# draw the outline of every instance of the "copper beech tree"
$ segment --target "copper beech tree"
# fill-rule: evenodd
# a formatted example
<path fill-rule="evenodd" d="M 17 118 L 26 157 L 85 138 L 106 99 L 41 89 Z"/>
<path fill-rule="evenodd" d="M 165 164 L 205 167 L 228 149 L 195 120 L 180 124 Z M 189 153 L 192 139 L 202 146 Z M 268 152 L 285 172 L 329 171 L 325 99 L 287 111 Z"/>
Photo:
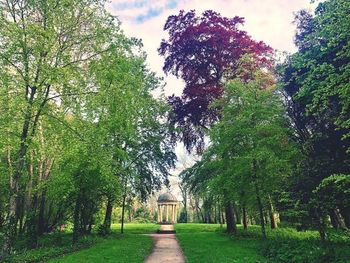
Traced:
<path fill-rule="evenodd" d="M 238 77 L 246 81 L 250 80 L 253 68 L 270 68 L 272 51 L 270 47 L 261 41 L 256 41 L 251 38 L 246 31 L 239 29 L 244 23 L 244 18 L 236 16 L 232 18 L 223 17 L 218 13 L 210 10 L 203 12 L 201 16 L 197 16 L 194 10 L 187 12 L 181 11 L 176 15 L 169 16 L 163 29 L 170 35 L 167 40 L 163 39 L 158 51 L 165 59 L 163 70 L 167 74 L 172 74 L 184 80 L 185 87 L 181 96 L 169 96 L 168 101 L 174 111 L 170 119 L 173 126 L 181 131 L 173 134 L 174 141 L 182 140 L 188 151 L 195 149 L 199 153 L 203 152 L 205 130 L 219 118 L 219 108 L 210 107 L 211 103 L 222 95 L 224 85 L 227 81 Z M 246 70 L 242 71 L 241 58 L 249 54 L 250 61 L 247 65 Z"/>

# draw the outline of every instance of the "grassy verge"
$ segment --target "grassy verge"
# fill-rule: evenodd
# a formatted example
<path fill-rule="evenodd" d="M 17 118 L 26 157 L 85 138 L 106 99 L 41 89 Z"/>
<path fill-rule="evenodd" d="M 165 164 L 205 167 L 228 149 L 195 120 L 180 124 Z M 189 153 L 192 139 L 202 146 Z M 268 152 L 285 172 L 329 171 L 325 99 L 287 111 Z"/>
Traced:
<path fill-rule="evenodd" d="M 267 232 L 268 237 L 267 241 L 262 241 L 261 234 L 259 226 L 250 226 L 247 232 L 243 230 L 241 226 L 238 227 L 238 233 L 233 236 L 225 234 L 223 229 L 218 225 L 212 224 L 177 224 L 176 227 L 178 239 L 186 257 L 188 263 L 207 262 L 234 262 L 238 263 L 243 262 L 251 263 L 261 262 L 296 263 L 350 263 L 350 237 L 347 233 L 336 231 L 329 231 L 330 241 L 326 244 L 320 244 L 317 231 L 312 231 L 298 232 L 291 228 L 282 228 Z"/>
<path fill-rule="evenodd" d="M 154 232 L 158 229 L 158 225 L 154 224 L 126 224 L 124 234 L 120 235 L 120 225 L 117 224 L 112 226 L 112 234 L 104 238 L 93 234 L 81 238 L 77 244 L 71 246 L 72 232 L 49 234 L 40 238 L 38 248 L 29 250 L 23 249 L 21 243 L 25 243 L 24 239 L 19 240 L 14 254 L 6 262 L 26 263 L 35 262 L 45 262 L 56 257 L 60 257 L 48 262 L 117 262 L 114 260 L 118 259 L 118 262 L 141 262 L 149 253 L 153 244 L 152 239 L 148 236 L 141 235 L 141 234 Z"/>
<path fill-rule="evenodd" d="M 207 263 L 211 262 L 226 263 L 245 263 L 268 262 L 259 252 L 260 241 L 255 238 L 245 237 L 233 237 L 223 233 L 223 229 L 220 229 L 219 225 L 211 224 L 212 225 L 204 224 L 176 224 L 176 234 L 184 253 L 188 263 Z"/>
<path fill-rule="evenodd" d="M 126 234 L 122 236 L 120 234 L 116 237 L 105 241 L 93 246 L 90 248 L 79 251 L 63 257 L 54 259 L 49 261 L 49 263 L 88 263 L 105 262 L 103 263 L 115 262 L 126 263 L 137 262 L 141 263 L 150 252 L 152 248 L 153 244 L 151 237 L 145 235 L 131 234 Z"/>

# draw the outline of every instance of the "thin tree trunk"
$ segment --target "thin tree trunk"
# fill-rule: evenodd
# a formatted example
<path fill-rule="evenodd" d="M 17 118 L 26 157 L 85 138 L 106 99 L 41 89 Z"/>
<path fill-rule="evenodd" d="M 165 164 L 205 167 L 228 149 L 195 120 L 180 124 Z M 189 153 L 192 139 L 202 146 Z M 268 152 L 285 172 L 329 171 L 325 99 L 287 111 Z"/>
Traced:
<path fill-rule="evenodd" d="M 236 223 L 240 223 L 241 221 L 241 215 L 240 217 L 239 209 L 238 209 L 236 204 L 233 205 L 235 218 Z"/>
<path fill-rule="evenodd" d="M 243 224 L 244 230 L 247 230 L 248 228 L 247 216 L 246 207 L 245 203 L 243 203 L 242 208 L 243 220 Z"/>
<path fill-rule="evenodd" d="M 223 211 L 221 211 L 221 219 L 222 217 L 221 221 L 222 219 L 222 224 L 226 224 L 225 216 Z"/>
<path fill-rule="evenodd" d="M 347 225 L 346 227 L 345 221 L 338 208 L 335 208 L 334 211 L 334 213 L 337 219 L 338 225 L 339 223 L 339 228 L 343 230 L 348 230 Z"/>
<path fill-rule="evenodd" d="M 271 196 L 269 194 L 269 211 L 270 221 L 271 229 L 276 229 L 278 226 L 276 221 L 276 217 L 274 207 L 273 205 Z"/>
<path fill-rule="evenodd" d="M 28 231 L 28 236 L 29 236 L 28 240 L 28 244 L 30 248 L 36 248 L 37 246 L 38 241 L 38 237 L 37 220 L 36 222 L 37 216 L 37 197 L 35 194 L 34 196 L 31 203 L 30 210 L 28 213 L 27 217 L 28 217 L 26 222 Z"/>
<path fill-rule="evenodd" d="M 124 232 L 124 216 L 125 212 L 126 198 L 127 192 L 126 194 L 127 188 L 126 190 L 127 186 L 127 179 L 124 177 L 124 190 L 122 204 L 122 209 L 121 226 L 121 234 L 125 233 Z M 127 175 L 123 175 L 125 176 Z"/>
<path fill-rule="evenodd" d="M 41 195 L 40 201 L 40 205 L 38 219 L 38 234 L 41 235 L 45 232 L 46 226 L 47 225 L 45 221 L 45 216 L 46 198 L 46 194 L 47 190 L 45 189 L 44 189 Z"/>
<path fill-rule="evenodd" d="M 350 208 L 340 208 L 339 211 L 343 218 L 347 228 L 350 229 Z"/>
<path fill-rule="evenodd" d="M 24 232 L 24 226 L 25 206 L 25 201 L 23 195 L 20 196 L 18 200 L 18 219 L 17 219 L 19 223 L 18 230 L 19 235 L 22 235 Z"/>
<path fill-rule="evenodd" d="M 327 237 L 326 232 L 326 225 L 324 221 L 324 217 L 322 215 L 316 208 L 315 210 L 315 214 L 317 222 L 318 230 L 320 235 L 320 239 L 322 243 L 325 243 Z"/>
<path fill-rule="evenodd" d="M 265 224 L 264 216 L 263 207 L 260 195 L 260 191 L 258 187 L 257 183 L 255 183 L 256 195 L 257 203 L 259 211 L 260 219 L 261 228 L 262 234 L 263 239 L 266 239 L 266 235 Z"/>
<path fill-rule="evenodd" d="M 263 207 L 260 194 L 260 191 L 257 180 L 257 164 L 256 160 L 253 160 L 253 175 L 255 187 L 256 197 L 258 208 L 259 211 L 261 228 L 262 236 L 263 239 L 266 239 L 266 235 L 265 224 Z"/>
<path fill-rule="evenodd" d="M 111 226 L 111 222 L 113 206 L 113 202 L 111 198 L 108 198 L 106 207 L 106 211 L 104 221 L 104 228 L 107 234 L 108 232 L 109 234 Z"/>
<path fill-rule="evenodd" d="M 338 221 L 337 217 L 335 213 L 335 209 L 330 209 L 329 211 L 329 215 L 331 220 L 330 220 L 333 227 L 333 228 L 338 229 L 340 228 L 340 225 Z"/>
<path fill-rule="evenodd" d="M 0 260 L 9 256 L 13 245 L 13 242 L 16 236 L 16 227 L 17 223 L 16 212 L 18 208 L 17 205 L 17 199 L 20 193 L 19 185 L 25 165 L 25 158 L 27 154 L 28 146 L 28 140 L 30 124 L 32 116 L 32 107 L 36 91 L 36 87 L 31 87 L 31 91 L 30 96 L 28 100 L 28 104 L 24 119 L 20 140 L 20 144 L 19 149 L 17 155 L 17 160 L 15 163 L 15 167 L 14 171 L 13 176 L 10 176 L 10 187 L 9 206 L 8 215 L 5 223 L 4 236 L 1 256 Z M 25 88 L 29 89 L 28 84 Z"/>
<path fill-rule="evenodd" d="M 75 205 L 73 223 L 74 223 L 73 230 L 73 244 L 77 242 L 81 233 L 80 215 L 81 213 L 81 195 L 80 191 L 81 191 L 79 188 L 79 192 L 76 199 L 76 203 Z"/>

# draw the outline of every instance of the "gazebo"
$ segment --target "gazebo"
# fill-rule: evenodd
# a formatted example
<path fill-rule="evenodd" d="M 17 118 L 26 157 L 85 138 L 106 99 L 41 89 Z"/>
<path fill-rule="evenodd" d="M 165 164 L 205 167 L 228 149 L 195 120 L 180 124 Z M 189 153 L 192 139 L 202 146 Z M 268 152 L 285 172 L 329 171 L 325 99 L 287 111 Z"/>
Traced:
<path fill-rule="evenodd" d="M 172 224 L 176 223 L 177 219 L 177 206 L 178 202 L 175 196 L 168 192 L 160 195 L 159 196 L 157 201 L 158 205 L 158 222 L 159 224 L 164 223 Z"/>

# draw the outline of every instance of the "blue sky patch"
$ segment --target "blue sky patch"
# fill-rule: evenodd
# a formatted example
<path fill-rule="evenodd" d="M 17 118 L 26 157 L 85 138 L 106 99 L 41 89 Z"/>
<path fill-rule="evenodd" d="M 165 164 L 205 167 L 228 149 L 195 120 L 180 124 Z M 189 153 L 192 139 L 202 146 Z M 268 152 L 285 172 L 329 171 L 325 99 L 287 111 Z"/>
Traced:
<path fill-rule="evenodd" d="M 148 20 L 158 16 L 162 14 L 163 12 L 167 10 L 176 8 L 180 0 L 168 0 L 159 2 L 154 0 L 141 0 L 127 1 L 124 0 L 120 1 L 112 1 L 112 5 L 114 10 L 119 11 L 127 11 L 131 10 L 137 14 L 131 19 L 135 22 L 141 24 Z"/>

